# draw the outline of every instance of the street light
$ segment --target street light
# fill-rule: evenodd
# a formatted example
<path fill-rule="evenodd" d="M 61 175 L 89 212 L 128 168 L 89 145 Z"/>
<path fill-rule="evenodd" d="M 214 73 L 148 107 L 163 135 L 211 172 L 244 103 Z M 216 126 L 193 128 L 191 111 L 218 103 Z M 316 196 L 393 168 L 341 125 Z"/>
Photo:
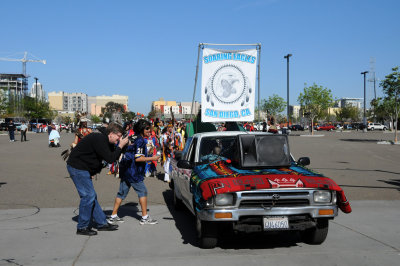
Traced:
<path fill-rule="evenodd" d="M 289 59 L 292 55 L 293 54 L 288 54 L 283 58 L 287 59 L 287 123 L 288 123 L 287 127 L 289 128 Z"/>
<path fill-rule="evenodd" d="M 38 133 L 38 119 L 37 115 L 38 111 L 37 98 L 37 84 L 38 78 L 36 77 L 34 77 L 36 83 L 35 88 L 35 101 L 36 117 L 36 133 Z"/>
<path fill-rule="evenodd" d="M 367 75 L 368 71 L 363 71 L 365 72 L 361 72 L 361 75 L 365 76 L 364 77 L 364 107 L 363 122 L 364 126 L 363 130 L 365 133 L 367 129 L 366 118 L 366 73 Z"/>

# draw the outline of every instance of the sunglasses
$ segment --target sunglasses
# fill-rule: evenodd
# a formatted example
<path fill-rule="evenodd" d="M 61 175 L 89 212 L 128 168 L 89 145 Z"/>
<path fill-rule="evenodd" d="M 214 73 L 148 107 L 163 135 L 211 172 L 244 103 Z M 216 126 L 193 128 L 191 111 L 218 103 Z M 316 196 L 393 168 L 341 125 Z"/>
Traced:
<path fill-rule="evenodd" d="M 150 127 L 146 127 L 145 130 L 150 130 Z"/>

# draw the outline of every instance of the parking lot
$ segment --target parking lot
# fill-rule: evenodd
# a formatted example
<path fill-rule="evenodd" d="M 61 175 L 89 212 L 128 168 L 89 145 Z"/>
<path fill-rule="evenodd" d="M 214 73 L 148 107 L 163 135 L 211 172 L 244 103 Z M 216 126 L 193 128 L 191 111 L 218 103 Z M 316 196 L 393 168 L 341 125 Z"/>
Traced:
<path fill-rule="evenodd" d="M 308 136 L 308 132 L 293 132 L 289 137 L 292 155 L 296 158 L 307 156 L 311 159 L 310 167 L 334 179 L 344 190 L 353 208 L 353 212 L 347 215 L 340 212 L 339 217 L 330 223 L 330 232 L 326 241 L 321 246 L 312 246 L 301 243 L 296 235 L 282 235 L 226 238 L 213 250 L 202 250 L 197 247 L 193 219 L 187 212 L 176 212 L 172 206 L 172 194 L 167 184 L 162 181 L 162 177 L 145 179 L 149 192 L 149 213 L 161 222 L 155 226 L 140 226 L 138 222 L 138 203 L 136 193 L 130 193 L 121 208 L 121 214 L 126 221 L 117 232 L 105 232 L 95 237 L 75 236 L 77 209 L 79 198 L 65 168 L 65 163 L 59 155 L 72 141 L 74 134 L 61 132 L 61 148 L 48 148 L 47 133 L 27 133 L 28 142 L 20 142 L 18 133 L 14 143 L 10 143 L 7 134 L 0 134 L 0 218 L 0 265 L 108 265 L 112 264 L 121 265 L 135 264 L 146 265 L 198 265 L 202 264 L 241 265 L 248 263 L 260 265 L 396 265 L 400 251 L 400 232 L 398 228 L 400 195 L 400 145 L 377 144 L 393 138 L 393 133 L 377 131 L 364 133 L 355 131 L 345 132 L 328 132 L 316 132 L 316 136 Z M 103 171 L 94 182 L 100 204 L 109 215 L 119 184 L 119 180 Z"/>

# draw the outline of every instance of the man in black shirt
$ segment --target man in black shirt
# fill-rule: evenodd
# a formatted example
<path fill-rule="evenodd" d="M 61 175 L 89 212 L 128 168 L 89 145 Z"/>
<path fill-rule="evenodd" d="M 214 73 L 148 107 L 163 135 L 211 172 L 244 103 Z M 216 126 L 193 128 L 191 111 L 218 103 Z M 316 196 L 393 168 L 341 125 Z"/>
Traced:
<path fill-rule="evenodd" d="M 10 140 L 10 142 L 15 142 L 14 132 L 15 130 L 15 123 L 14 125 L 13 120 L 10 120 L 8 124 L 8 128 Z"/>
<path fill-rule="evenodd" d="M 97 200 L 97 196 L 92 181 L 92 177 L 101 171 L 103 160 L 109 163 L 115 162 L 119 157 L 121 153 L 121 149 L 128 143 L 128 137 L 122 139 L 123 129 L 119 124 L 111 123 L 108 127 L 103 129 L 101 133 L 91 133 L 81 140 L 71 152 L 67 161 L 67 169 L 75 185 L 81 199 L 80 201 L 78 222 L 77 229 L 77 234 L 93 236 L 98 233 L 89 227 L 92 217 L 97 225 L 97 231 L 112 231 L 117 229 L 117 225 L 108 224 L 104 213 Z M 114 149 L 117 143 L 119 145 Z"/>

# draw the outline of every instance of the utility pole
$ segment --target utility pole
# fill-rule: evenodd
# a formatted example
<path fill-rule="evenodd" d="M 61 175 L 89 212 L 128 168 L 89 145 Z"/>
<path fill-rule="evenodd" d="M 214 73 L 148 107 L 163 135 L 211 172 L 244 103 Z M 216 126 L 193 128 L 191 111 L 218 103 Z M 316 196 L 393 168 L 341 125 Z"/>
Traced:
<path fill-rule="evenodd" d="M 289 106 L 289 59 L 292 55 L 293 54 L 288 54 L 283 58 L 287 59 L 287 124 L 288 122 L 287 126 L 289 129 L 289 116 L 290 118 L 289 113 L 290 113 Z"/>
<path fill-rule="evenodd" d="M 35 86 L 35 101 L 36 117 L 36 133 L 38 133 L 38 116 L 37 118 L 38 114 L 38 105 L 37 100 L 38 102 L 37 95 L 37 84 L 38 78 L 36 77 L 34 77 L 36 83 Z"/>
<path fill-rule="evenodd" d="M 367 131 L 366 116 L 366 74 L 370 72 L 367 71 L 361 72 L 362 76 L 363 74 L 364 80 L 364 106 L 363 123 L 364 125 L 363 132 L 366 132 Z"/>

